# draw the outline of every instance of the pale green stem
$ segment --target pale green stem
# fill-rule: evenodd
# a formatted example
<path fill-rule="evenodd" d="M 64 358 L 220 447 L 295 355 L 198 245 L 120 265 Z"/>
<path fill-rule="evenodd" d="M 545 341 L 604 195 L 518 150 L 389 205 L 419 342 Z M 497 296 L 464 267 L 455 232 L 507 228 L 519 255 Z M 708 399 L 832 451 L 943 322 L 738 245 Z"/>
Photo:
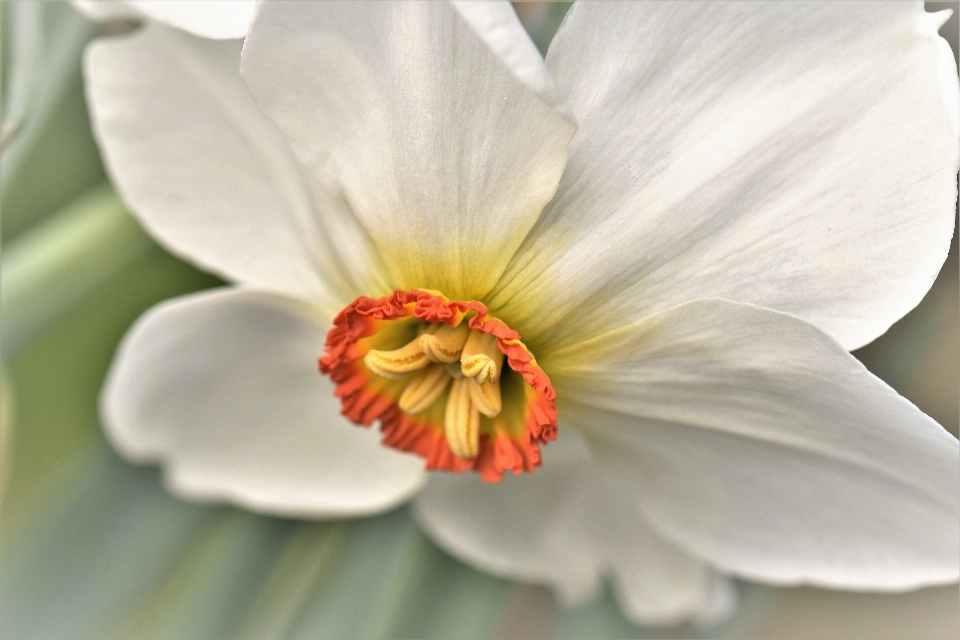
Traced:
<path fill-rule="evenodd" d="M 122 640 L 133 638 L 156 638 L 160 637 L 185 638 L 197 633 L 210 622 L 204 618 L 223 606 L 222 596 L 229 590 L 229 582 L 247 561 L 247 553 L 265 550 L 257 548 L 254 532 L 260 523 L 255 515 L 236 510 L 212 510 L 204 525 L 189 545 L 183 548 L 176 562 L 165 576 L 154 584 L 152 589 L 138 598 L 136 606 L 127 611 L 114 630 L 105 636 L 109 639 Z"/>
<path fill-rule="evenodd" d="M 378 607 L 371 612 L 374 622 L 370 628 L 370 638 L 374 640 L 389 640 L 391 630 L 397 621 L 405 598 L 408 594 L 418 570 L 423 568 L 425 557 L 430 545 L 423 533 L 416 529 L 404 545 L 404 550 L 398 554 L 390 571 L 384 574 L 384 583 L 390 586 L 384 591 Z"/>
<path fill-rule="evenodd" d="M 289 637 L 314 593 L 338 557 L 349 532 L 349 525 L 343 522 L 327 523 L 309 523 L 302 523 L 286 545 L 270 575 L 236 635 L 242 640 L 271 640 Z"/>
<path fill-rule="evenodd" d="M 13 430 L 13 396 L 8 381 L 8 375 L 4 369 L 0 367 L 0 503 L 4 495 L 11 471 L 10 466 L 12 462 Z"/>
<path fill-rule="evenodd" d="M 110 186 L 104 185 L 92 190 L 4 246 L 0 282 L 0 352 L 7 360 L 47 325 L 75 304 L 107 277 L 129 264 L 151 247 L 151 243 Z"/>

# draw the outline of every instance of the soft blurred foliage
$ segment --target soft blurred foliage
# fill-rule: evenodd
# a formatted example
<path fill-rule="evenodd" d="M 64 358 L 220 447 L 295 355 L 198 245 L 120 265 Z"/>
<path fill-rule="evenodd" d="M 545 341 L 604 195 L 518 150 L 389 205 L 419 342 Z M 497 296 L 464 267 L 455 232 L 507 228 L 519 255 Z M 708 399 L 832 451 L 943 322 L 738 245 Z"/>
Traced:
<path fill-rule="evenodd" d="M 736 618 L 719 629 L 641 629 L 625 621 L 609 594 L 577 611 L 562 611 L 543 588 L 513 584 L 471 569 L 440 551 L 417 530 L 404 508 L 375 518 L 319 523 L 264 517 L 233 508 L 186 503 L 168 494 L 156 469 L 131 466 L 118 458 L 105 441 L 96 415 L 97 394 L 115 347 L 133 320 L 155 302 L 222 283 L 163 252 L 139 229 L 108 184 L 90 132 L 82 91 L 80 60 L 84 44 L 99 31 L 63 3 L 1 3 L 4 140 L 0 202 L 3 216 L 2 349 L 3 358 L 0 478 L 5 479 L 0 516 L 0 638 L 50 638 L 641 638 L 645 637 L 950 638 L 960 634 L 955 588 L 925 590 L 905 595 L 838 594 L 816 589 L 775 589 L 742 583 L 742 606 Z M 960 345 L 956 238 L 944 272 L 922 304 L 880 339 L 856 354 L 874 371 L 952 431 L 957 432 Z M 516 9 L 543 51 L 567 9 L 566 3 L 520 3 Z M 956 51 L 956 16 L 945 27 Z"/>
<path fill-rule="evenodd" d="M 11 239 L 38 218 L 64 205 L 84 190 L 104 181 L 105 174 L 91 133 L 84 100 L 80 70 L 82 50 L 99 29 L 66 7 L 51 7 L 43 2 L 0 2 L 3 42 L 3 59 L 4 123 L 15 122 L 18 128 L 2 152 L 3 171 L 0 175 L 0 201 L 3 211 L 3 242 Z M 22 111 L 12 107 L 23 105 Z"/>

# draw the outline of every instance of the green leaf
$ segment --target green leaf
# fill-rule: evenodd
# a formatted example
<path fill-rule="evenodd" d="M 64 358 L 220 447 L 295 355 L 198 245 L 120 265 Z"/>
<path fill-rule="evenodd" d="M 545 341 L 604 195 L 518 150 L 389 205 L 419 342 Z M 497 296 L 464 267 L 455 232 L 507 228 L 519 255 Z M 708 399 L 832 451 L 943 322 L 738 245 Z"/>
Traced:
<path fill-rule="evenodd" d="M 88 41 L 99 32 L 99 28 L 79 15 L 68 2 L 24 2 L 0 2 L 5 28 L 16 29 L 8 40 L 42 44 L 39 60 L 32 58 L 37 51 L 24 52 L 19 57 L 30 70 L 17 74 L 13 68 L 19 64 L 14 60 L 4 86 L 10 105 L 14 98 L 11 82 L 17 77 L 25 77 L 17 101 L 26 101 L 29 107 L 14 135 L 0 151 L 0 204 L 2 208 L 4 241 L 11 239 L 43 215 L 63 206 L 80 192 L 104 180 L 105 174 L 90 128 L 83 89 L 81 69 L 82 53 Z M 21 33 L 21 29 L 34 30 L 34 14 L 40 12 L 41 34 Z M 14 20 L 13 13 L 30 19 Z M 15 47 L 9 47 L 14 58 L 18 57 Z"/>
<path fill-rule="evenodd" d="M 86 296 L 106 278 L 128 265 L 155 247 L 126 209 L 110 186 L 105 184 L 92 190 L 6 245 L 2 257 L 2 337 L 3 354 L 7 359 L 48 324 Z"/>
<path fill-rule="evenodd" d="M 4 78 L 8 80 L 4 85 L 3 121 L 0 127 L 0 149 L 6 146 L 24 126 L 28 111 L 31 107 L 41 81 L 41 72 L 43 49 L 42 17 L 43 4 L 31 2 L 17 2 L 3 5 L 3 25 L 11 24 L 13 47 L 4 51 L 13 61 L 4 71 Z"/>
<path fill-rule="evenodd" d="M 288 637 L 299 621 L 309 601 L 324 580 L 339 556 L 349 532 L 349 526 L 346 522 L 322 523 L 305 522 L 300 524 L 279 555 L 271 573 L 241 626 L 236 636 L 242 639 L 259 640 Z"/>

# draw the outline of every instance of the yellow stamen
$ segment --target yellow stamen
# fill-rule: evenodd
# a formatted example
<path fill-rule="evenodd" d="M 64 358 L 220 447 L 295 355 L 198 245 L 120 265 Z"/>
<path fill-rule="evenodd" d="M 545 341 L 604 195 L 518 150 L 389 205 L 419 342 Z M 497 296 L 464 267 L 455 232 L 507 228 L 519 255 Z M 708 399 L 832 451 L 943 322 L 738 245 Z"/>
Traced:
<path fill-rule="evenodd" d="M 441 398 L 450 384 L 444 411 L 444 433 L 451 450 L 456 456 L 469 459 L 477 456 L 479 447 L 480 414 L 489 418 L 497 417 L 502 409 L 500 379 L 504 358 L 494 336 L 470 329 L 466 321 L 455 327 L 435 322 L 423 328 L 417 337 L 399 349 L 389 351 L 369 350 L 364 358 L 365 365 L 375 374 L 392 379 L 411 378 L 397 401 L 398 408 L 410 415 L 422 414 Z"/>
<path fill-rule="evenodd" d="M 495 382 L 488 382 L 480 385 L 474 384 L 470 384 L 466 385 L 469 389 L 471 400 L 480 413 L 490 418 L 496 417 L 500 412 L 502 408 L 501 392 L 499 381 Z"/>
<path fill-rule="evenodd" d="M 415 375 L 405 388 L 398 401 L 398 405 L 405 413 L 413 415 L 425 411 L 440 397 L 451 379 L 444 364 L 432 364 Z"/>
<path fill-rule="evenodd" d="M 471 400 L 470 386 L 476 386 L 467 378 L 454 379 L 445 408 L 444 430 L 447 441 L 453 453 L 461 458 L 472 458 L 477 455 L 479 448 L 479 433 L 480 415 L 478 410 Z"/>
<path fill-rule="evenodd" d="M 463 348 L 461 358 L 461 370 L 464 376 L 474 379 L 477 384 L 494 383 L 498 382 L 503 360 L 503 354 L 499 351 L 495 337 L 489 334 L 472 331 Z"/>
<path fill-rule="evenodd" d="M 364 363 L 372 372 L 383 377 L 394 379 L 400 379 L 408 377 L 417 371 L 425 367 L 430 362 L 419 346 L 420 336 L 399 349 L 390 351 L 370 350 L 364 357 Z"/>
<path fill-rule="evenodd" d="M 431 361 L 445 363 L 453 363 L 460 359 L 460 355 L 471 332 L 467 323 L 463 322 L 455 328 L 447 325 L 441 325 L 431 333 L 422 335 L 419 339 L 420 348 Z"/>

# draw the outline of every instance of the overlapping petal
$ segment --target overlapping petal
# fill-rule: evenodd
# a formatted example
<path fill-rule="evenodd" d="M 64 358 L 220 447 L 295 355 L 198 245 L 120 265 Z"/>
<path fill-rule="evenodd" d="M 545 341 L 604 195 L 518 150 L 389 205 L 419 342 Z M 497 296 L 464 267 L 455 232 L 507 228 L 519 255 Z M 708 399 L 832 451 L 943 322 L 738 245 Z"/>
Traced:
<path fill-rule="evenodd" d="M 811 325 L 787 314 L 723 300 L 700 300 L 656 313 L 633 325 L 560 352 L 542 361 L 563 401 L 562 416 L 585 433 L 598 462 L 661 533 L 715 567 L 737 575 L 777 583 L 807 582 L 832 587 L 864 589 L 902 589 L 957 580 L 960 561 L 960 447 L 954 437 L 866 370 L 836 342 Z"/>
<path fill-rule="evenodd" d="M 103 21 L 121 18 L 149 18 L 184 30 L 197 36 L 219 39 L 241 38 L 246 35 L 256 4 L 254 0 L 72 0 L 74 6 L 92 20 Z"/>
<path fill-rule="evenodd" d="M 491 308 L 534 342 L 569 345 L 588 332 L 595 334 L 687 300 L 717 296 L 790 312 L 821 327 L 850 350 L 871 341 L 921 300 L 947 255 L 956 201 L 958 86 L 953 58 L 935 31 L 944 16 L 925 14 L 921 2 L 630 2 L 577 3 L 552 44 L 546 60 L 579 125 L 558 194 L 526 239 L 490 298 Z M 552 314 L 539 313 L 549 300 Z"/>
<path fill-rule="evenodd" d="M 328 380 L 317 373 L 316 358 L 322 351 L 329 319 L 310 304 L 275 294 L 235 289 L 224 289 L 169 301 L 154 308 L 139 320 L 121 344 L 101 397 L 101 412 L 108 435 L 119 450 L 134 460 L 162 462 L 169 486 L 177 493 L 199 499 L 225 499 L 259 511 L 287 515 L 323 517 L 373 513 L 401 503 L 419 488 L 425 476 L 421 459 L 382 447 L 377 432 L 358 428 L 339 415 L 339 403 Z"/>
<path fill-rule="evenodd" d="M 340 199 L 324 186 L 319 176 L 307 175 L 297 163 L 280 132 L 258 111 L 239 76 L 240 41 L 206 41 L 155 23 L 130 36 L 98 40 L 89 47 L 86 57 L 87 90 L 95 130 L 114 184 L 151 234 L 169 249 L 230 280 L 318 300 L 331 315 L 362 292 L 390 291 L 368 238 Z"/>
<path fill-rule="evenodd" d="M 610 576 L 616 596 L 625 612 L 638 623 L 667 625 L 693 618 L 707 624 L 729 613 L 736 601 L 734 588 L 710 569 L 654 532 L 618 487 L 604 483 L 580 435 L 567 429 L 558 440 L 544 449 L 545 463 L 536 473 L 506 478 L 499 484 L 484 483 L 473 475 L 450 476 L 434 475 L 413 503 L 414 513 L 421 525 L 439 545 L 461 558 L 492 573 L 515 579 L 550 584 L 565 603 L 577 603 L 597 594 L 603 577 Z"/>
<path fill-rule="evenodd" d="M 900 589 L 957 580 L 960 560 L 960 451 L 956 439 L 866 371 L 845 350 L 872 340 L 920 300 L 942 264 L 953 223 L 960 101 L 952 58 L 919 4 L 779 3 L 585 3 L 574 8 L 548 56 L 558 87 L 506 2 L 277 2 L 263 3 L 239 61 L 241 43 L 205 41 L 160 25 L 91 47 L 86 65 L 95 127 L 115 182 L 151 232 L 172 250 L 239 283 L 309 299 L 238 289 L 203 294 L 157 306 L 134 327 L 117 356 L 101 402 L 109 435 L 133 459 L 162 462 L 171 487 L 187 496 L 230 500 L 260 511 L 305 516 L 356 515 L 386 509 L 412 496 L 425 480 L 421 460 L 381 447 L 375 434 L 346 423 L 328 381 L 315 370 L 330 315 L 358 295 L 378 296 L 396 288 L 436 289 L 453 298 L 486 298 L 495 315 L 518 328 L 554 382 L 566 427 L 538 471 L 491 486 L 472 476 L 434 476 L 415 503 L 416 516 L 438 543 L 469 562 L 500 575 L 549 583 L 569 602 L 583 600 L 608 576 L 626 613 L 639 623 L 670 624 L 690 618 L 709 623 L 731 610 L 736 592 L 716 570 L 778 583 L 810 582 L 834 587 Z M 219 35 L 158 14 L 156 18 L 212 38 Z"/>
<path fill-rule="evenodd" d="M 556 190 L 574 127 L 561 106 L 546 68 L 507 2 L 429 2 L 267 2 L 261 7 L 245 44 L 241 71 L 261 109 L 283 130 L 299 160 L 313 174 L 334 176 L 342 187 L 344 197 L 371 237 L 400 288 L 437 289 L 453 299 L 478 299 L 493 287 L 507 262 Z"/>

